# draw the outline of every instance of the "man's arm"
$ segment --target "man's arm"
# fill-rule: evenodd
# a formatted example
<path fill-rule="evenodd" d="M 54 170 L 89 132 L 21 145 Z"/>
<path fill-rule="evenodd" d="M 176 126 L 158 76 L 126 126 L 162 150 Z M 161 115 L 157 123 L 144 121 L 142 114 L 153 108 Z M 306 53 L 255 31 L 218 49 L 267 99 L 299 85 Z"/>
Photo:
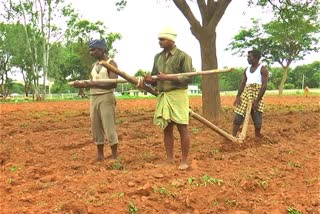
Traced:
<path fill-rule="evenodd" d="M 246 74 L 246 68 L 243 73 L 243 76 L 240 86 L 238 90 L 238 92 L 236 96 L 236 100 L 234 101 L 234 105 L 236 106 L 240 104 L 241 100 L 241 95 L 245 87 L 247 79 Z"/>
<path fill-rule="evenodd" d="M 264 95 L 267 88 L 267 84 L 269 76 L 269 73 L 266 67 L 264 66 L 262 66 L 261 70 L 262 80 L 262 84 L 260 90 L 256 99 L 254 100 L 253 105 L 254 110 L 257 110 L 258 108 L 258 104 Z"/>
<path fill-rule="evenodd" d="M 161 72 L 157 75 L 159 80 L 168 81 L 173 81 L 182 83 L 187 84 L 191 83 L 193 78 L 189 76 L 171 76 Z M 181 73 L 192 72 L 193 67 L 192 66 L 192 59 L 190 56 L 186 55 L 184 55 L 181 61 L 180 66 L 180 71 Z"/>

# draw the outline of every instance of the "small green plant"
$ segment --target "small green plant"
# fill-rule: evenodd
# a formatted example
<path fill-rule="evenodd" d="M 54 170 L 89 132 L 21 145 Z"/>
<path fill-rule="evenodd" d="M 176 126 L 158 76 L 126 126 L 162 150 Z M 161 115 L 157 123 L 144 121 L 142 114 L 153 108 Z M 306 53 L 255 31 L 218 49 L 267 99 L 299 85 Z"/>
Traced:
<path fill-rule="evenodd" d="M 118 198 L 120 198 L 124 197 L 125 193 L 124 192 L 120 192 L 119 194 L 118 192 Z"/>
<path fill-rule="evenodd" d="M 139 210 L 134 204 L 132 201 L 129 201 L 129 213 L 131 214 L 135 214 L 139 212 Z"/>
<path fill-rule="evenodd" d="M 302 212 L 294 208 L 290 207 L 287 209 L 288 214 L 302 214 Z"/>
<path fill-rule="evenodd" d="M 201 179 L 205 186 L 208 184 L 217 184 L 219 187 L 223 182 L 223 180 L 222 179 L 214 178 L 206 174 L 201 178 Z"/>
<path fill-rule="evenodd" d="M 72 154 L 72 159 L 74 160 L 78 160 L 78 154 Z"/>
<path fill-rule="evenodd" d="M 190 177 L 189 177 L 187 181 L 188 181 L 189 184 L 192 184 L 195 180 L 196 179 L 192 176 Z"/>
<path fill-rule="evenodd" d="M 239 203 L 235 200 L 226 200 L 225 203 L 227 206 L 233 207 L 237 205 Z"/>
<path fill-rule="evenodd" d="M 9 184 L 11 184 L 15 181 L 14 180 L 13 178 L 9 178 L 8 181 Z"/>
<path fill-rule="evenodd" d="M 314 183 L 318 180 L 320 180 L 320 179 L 316 177 L 314 178 L 310 178 L 305 180 L 307 184 L 307 186 L 311 186 L 315 184 Z"/>
<path fill-rule="evenodd" d="M 150 152 L 143 152 L 143 154 L 141 156 L 142 159 L 147 162 L 151 162 L 152 161 L 156 158 L 154 154 Z"/>
<path fill-rule="evenodd" d="M 157 187 L 153 187 L 153 189 L 154 193 L 158 193 L 162 195 L 168 196 L 172 196 L 175 197 L 176 195 L 176 193 L 168 191 L 165 187 L 161 187 L 159 188 Z"/>
<path fill-rule="evenodd" d="M 123 119 L 117 119 L 116 122 L 117 125 L 120 124 L 124 123 L 125 120 Z"/>
<path fill-rule="evenodd" d="M 16 166 L 11 166 L 9 169 L 9 171 L 14 172 L 18 171 L 20 169 Z"/>
<path fill-rule="evenodd" d="M 211 154 L 219 154 L 220 153 L 220 149 L 216 148 L 215 150 L 214 148 L 211 152 Z"/>
<path fill-rule="evenodd" d="M 121 163 L 121 159 L 117 159 L 111 166 L 112 169 L 115 170 L 122 170 L 123 168 L 123 164 Z"/>
<path fill-rule="evenodd" d="M 288 164 L 290 167 L 297 168 L 301 168 L 301 164 L 295 162 L 289 161 Z"/>
<path fill-rule="evenodd" d="M 268 181 L 264 180 L 261 180 L 257 182 L 260 187 L 264 189 L 266 189 L 268 186 Z"/>
<path fill-rule="evenodd" d="M 37 206 L 42 207 L 46 205 L 46 202 L 42 201 L 40 201 L 36 203 Z"/>
<path fill-rule="evenodd" d="M 218 206 L 219 205 L 219 201 L 218 200 L 214 200 L 214 202 L 213 200 L 211 204 L 214 206 Z"/>
<path fill-rule="evenodd" d="M 24 128 L 28 127 L 29 124 L 27 123 L 24 123 L 20 124 L 21 129 L 22 128 Z"/>
<path fill-rule="evenodd" d="M 114 193 L 110 196 L 113 198 L 118 198 L 119 199 L 125 196 L 125 193 L 123 192 L 116 192 L 118 193 Z"/>
<path fill-rule="evenodd" d="M 276 177 L 280 175 L 281 173 L 281 171 L 277 168 L 272 168 L 271 172 L 270 173 L 272 177 Z"/>
<path fill-rule="evenodd" d="M 196 134 L 200 131 L 199 130 L 198 128 L 192 128 L 192 133 Z"/>

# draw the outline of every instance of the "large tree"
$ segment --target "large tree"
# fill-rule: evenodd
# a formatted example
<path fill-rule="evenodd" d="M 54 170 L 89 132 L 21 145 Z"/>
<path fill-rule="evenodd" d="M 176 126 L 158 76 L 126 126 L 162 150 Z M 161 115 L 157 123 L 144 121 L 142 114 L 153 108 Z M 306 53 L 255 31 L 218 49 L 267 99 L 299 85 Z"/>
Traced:
<path fill-rule="evenodd" d="M 190 30 L 199 42 L 200 45 L 202 70 L 209 70 L 218 68 L 216 49 L 216 27 L 224 14 L 228 6 L 232 0 L 197 0 L 198 8 L 201 16 L 201 20 L 198 20 L 195 16 L 189 5 L 193 1 L 183 0 L 173 0 L 173 2 L 190 24 Z M 206 75 L 202 77 L 202 90 L 203 94 L 202 98 L 203 116 L 209 120 L 219 120 L 221 109 L 221 103 L 219 87 L 219 81 L 218 74 L 213 74 L 211 75 Z M 118 0 L 117 4 L 120 9 L 126 6 L 127 0 Z"/>
<path fill-rule="evenodd" d="M 26 43 L 28 47 L 29 55 L 31 56 L 32 64 L 31 70 L 33 71 L 35 79 L 34 80 L 34 87 L 37 100 L 41 98 L 41 93 L 44 99 L 45 93 L 45 87 L 47 78 L 49 63 L 50 51 L 50 47 L 52 43 L 62 37 L 62 30 L 58 27 L 59 23 L 57 23 L 58 19 L 61 23 L 62 12 L 61 14 L 62 8 L 69 6 L 62 0 L 10 0 L 3 3 L 6 11 L 6 18 L 9 23 L 21 23 L 24 28 L 25 32 Z M 40 85 L 40 77 L 44 78 L 42 84 L 43 85 L 42 92 Z"/>
<path fill-rule="evenodd" d="M 190 25 L 190 29 L 192 33 L 196 38 L 199 41 L 201 53 L 201 58 L 202 70 L 206 70 L 218 68 L 217 56 L 216 51 L 216 28 L 231 0 L 197 0 L 198 7 L 201 15 L 201 21 L 197 20 L 189 6 L 186 0 L 173 0 L 178 9 L 179 9 L 188 21 Z M 215 120 L 219 119 L 221 108 L 221 102 L 220 95 L 218 74 L 209 75 L 203 76 L 202 81 L 202 88 L 203 96 L 202 98 L 203 114 L 208 120 Z"/>
<path fill-rule="evenodd" d="M 80 17 L 78 13 L 72 8 L 68 7 L 62 11 L 65 16 L 69 17 L 67 20 L 67 28 L 64 34 L 65 42 L 57 44 L 52 47 L 52 55 L 50 59 L 49 67 L 51 71 L 49 77 L 55 80 L 55 83 L 62 85 L 69 81 L 74 80 L 89 79 L 92 65 L 95 59 L 89 56 L 88 42 L 95 36 L 97 36 L 105 40 L 109 56 L 114 57 L 117 51 L 113 48 L 113 43 L 117 40 L 121 39 L 121 34 L 107 31 L 107 27 L 100 21 L 94 22 L 94 23 Z M 81 89 L 78 94 L 82 94 Z"/>
<path fill-rule="evenodd" d="M 34 77 L 30 69 L 31 65 L 31 59 L 26 43 L 26 39 L 24 31 L 24 27 L 20 24 L 10 24 L 0 23 L 0 65 L 1 77 L 0 75 L 1 83 L 1 88 L 3 92 L 8 91 L 8 87 L 7 81 L 9 76 L 18 71 L 22 76 L 25 84 L 25 93 L 27 97 Z"/>
<path fill-rule="evenodd" d="M 320 9 L 318 1 L 293 1 L 287 0 L 277 4 L 272 1 L 261 0 L 259 3 L 264 6 L 271 5 L 274 16 L 273 20 L 263 25 L 259 20 L 253 20 L 254 26 L 251 28 L 243 28 L 234 38 L 229 47 L 229 49 L 234 50 L 236 54 L 244 55 L 248 49 L 255 48 L 261 51 L 265 61 L 272 64 L 276 63 L 280 64 L 283 70 L 282 73 L 282 78 L 278 87 L 279 89 L 279 95 L 282 95 L 285 83 L 287 79 L 289 69 L 292 62 L 304 59 L 305 56 L 311 52 L 315 52 L 319 50 L 319 35 L 320 31 L 319 12 Z"/>

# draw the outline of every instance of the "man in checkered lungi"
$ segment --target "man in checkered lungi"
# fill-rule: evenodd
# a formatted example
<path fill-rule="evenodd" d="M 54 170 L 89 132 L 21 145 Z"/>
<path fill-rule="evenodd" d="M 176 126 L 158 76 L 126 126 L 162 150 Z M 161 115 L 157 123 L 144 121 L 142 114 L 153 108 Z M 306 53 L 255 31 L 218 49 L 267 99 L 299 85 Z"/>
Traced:
<path fill-rule="evenodd" d="M 261 138 L 262 115 L 264 107 L 263 97 L 267 88 L 267 84 L 269 75 L 267 68 L 259 63 L 261 57 L 261 53 L 257 50 L 252 50 L 248 52 L 247 58 L 248 64 L 252 65 L 245 69 L 242 81 L 235 100 L 234 103 L 235 108 L 234 115 L 232 135 L 236 136 L 242 123 L 243 123 L 248 103 L 252 100 L 252 105 L 251 116 L 254 123 L 255 131 L 255 135 L 257 138 Z"/>

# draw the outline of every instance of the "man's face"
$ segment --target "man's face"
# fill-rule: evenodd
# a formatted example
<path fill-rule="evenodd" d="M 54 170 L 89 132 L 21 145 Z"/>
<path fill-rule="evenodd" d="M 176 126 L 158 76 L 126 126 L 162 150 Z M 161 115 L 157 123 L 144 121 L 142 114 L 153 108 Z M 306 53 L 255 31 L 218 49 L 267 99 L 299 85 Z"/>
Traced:
<path fill-rule="evenodd" d="M 103 57 L 104 51 L 103 49 L 95 48 L 90 48 L 89 51 L 90 56 L 94 57 L 95 58 L 101 58 L 102 55 Z"/>
<path fill-rule="evenodd" d="M 159 38 L 159 44 L 161 48 L 165 48 L 169 47 L 173 45 L 173 41 L 163 38 Z"/>
<path fill-rule="evenodd" d="M 248 53 L 247 58 L 248 64 L 251 64 L 256 61 L 256 60 L 252 54 L 250 53 Z"/>

